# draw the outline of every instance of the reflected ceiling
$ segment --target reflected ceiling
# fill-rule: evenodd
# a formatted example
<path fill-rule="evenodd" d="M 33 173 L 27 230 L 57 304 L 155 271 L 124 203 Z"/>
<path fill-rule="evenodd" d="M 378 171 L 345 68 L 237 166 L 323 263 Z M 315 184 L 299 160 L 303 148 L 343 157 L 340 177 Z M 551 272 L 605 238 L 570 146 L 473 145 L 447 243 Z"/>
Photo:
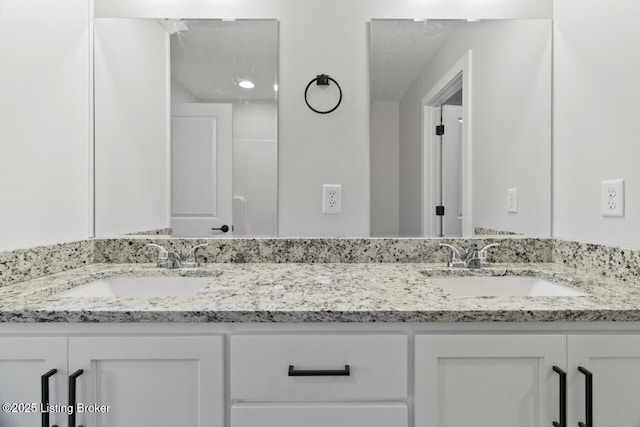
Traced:
<path fill-rule="evenodd" d="M 276 96 L 274 88 L 277 78 L 273 71 L 277 69 L 277 25 L 271 20 L 253 20 L 233 21 L 211 20 L 182 20 L 171 37 L 171 76 L 201 101 L 256 100 L 275 100 Z M 238 83 L 242 80 L 249 80 L 256 84 L 254 89 L 239 88 Z"/>

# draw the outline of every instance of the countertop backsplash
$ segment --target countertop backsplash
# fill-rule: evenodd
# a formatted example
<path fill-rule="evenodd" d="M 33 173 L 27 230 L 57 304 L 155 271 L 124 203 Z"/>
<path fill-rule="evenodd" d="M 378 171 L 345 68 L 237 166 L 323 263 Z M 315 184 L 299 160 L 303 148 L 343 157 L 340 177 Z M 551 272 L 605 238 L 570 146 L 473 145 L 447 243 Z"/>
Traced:
<path fill-rule="evenodd" d="M 449 256 L 447 249 L 438 247 L 439 243 L 448 243 L 464 249 L 475 249 L 491 243 L 500 243 L 501 246 L 490 249 L 489 260 L 498 263 L 553 263 L 621 281 L 636 281 L 640 273 L 640 250 L 630 249 L 551 238 L 539 238 L 524 236 L 492 236 L 484 235 L 470 238 L 442 239 L 428 238 L 210 238 L 202 239 L 174 238 L 163 236 L 132 236 L 92 239 L 59 244 L 0 252 L 0 287 L 96 263 L 120 264 L 137 263 L 153 263 L 157 258 L 157 249 L 144 246 L 149 243 L 161 244 L 169 250 L 184 254 L 194 245 L 204 243 L 210 245 L 198 251 L 198 260 L 202 263 L 427 263 L 444 264 Z"/>
<path fill-rule="evenodd" d="M 7 251 L 0 251 L 0 287 L 76 268 L 94 263 L 94 243 L 92 239 L 72 242 Z"/>
<path fill-rule="evenodd" d="M 157 258 L 157 249 L 144 247 L 149 243 L 155 243 L 163 246 L 168 250 L 184 254 L 194 245 L 204 243 L 209 245 L 198 250 L 199 261 L 205 263 L 400 263 L 445 263 L 449 255 L 449 249 L 439 247 L 439 243 L 448 243 L 464 249 L 476 249 L 491 243 L 501 243 L 499 247 L 491 248 L 489 254 L 490 260 L 501 263 L 544 262 L 551 262 L 552 239 L 546 238 L 486 236 L 460 239 L 400 238 L 249 238 L 227 239 L 187 239 L 132 236 L 128 238 L 106 239 L 95 239 L 95 263 L 145 263 L 154 262 Z"/>
<path fill-rule="evenodd" d="M 594 275 L 599 275 L 610 278 L 627 282 L 639 280 L 640 272 L 640 250 L 609 246 L 599 244 L 585 243 L 570 240 L 554 239 L 552 258 L 554 262 L 564 266 L 588 272 Z"/>

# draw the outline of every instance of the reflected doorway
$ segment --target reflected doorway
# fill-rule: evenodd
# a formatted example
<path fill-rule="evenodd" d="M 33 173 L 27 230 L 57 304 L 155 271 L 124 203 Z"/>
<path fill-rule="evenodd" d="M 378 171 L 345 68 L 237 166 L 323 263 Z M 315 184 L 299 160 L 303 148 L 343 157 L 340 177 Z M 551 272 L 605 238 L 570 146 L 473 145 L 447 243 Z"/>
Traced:
<path fill-rule="evenodd" d="M 472 201 L 471 122 L 471 51 L 468 51 L 431 89 L 423 99 L 423 150 L 422 167 L 423 171 L 422 184 L 423 191 L 422 222 L 422 235 L 434 237 L 457 237 L 473 235 L 472 224 Z"/>
<path fill-rule="evenodd" d="M 438 129 L 444 133 L 438 135 L 439 142 L 436 147 L 436 199 L 440 208 L 436 209 L 437 223 L 437 236 L 442 237 L 462 237 L 462 220 L 463 216 L 462 205 L 462 125 L 463 121 L 462 90 L 461 89 L 436 110 L 436 121 L 439 121 Z"/>

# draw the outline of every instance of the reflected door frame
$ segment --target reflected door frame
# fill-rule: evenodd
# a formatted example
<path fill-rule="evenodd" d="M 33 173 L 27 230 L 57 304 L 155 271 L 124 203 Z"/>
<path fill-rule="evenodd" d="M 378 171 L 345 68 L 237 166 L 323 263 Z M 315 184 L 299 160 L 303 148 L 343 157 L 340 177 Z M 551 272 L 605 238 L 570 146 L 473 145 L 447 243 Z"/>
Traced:
<path fill-rule="evenodd" d="M 468 50 L 444 75 L 428 92 L 423 98 L 421 103 L 422 133 L 422 207 L 421 235 L 427 237 L 434 237 L 438 235 L 438 224 L 436 218 L 435 211 L 437 204 L 437 190 L 436 186 L 438 169 L 436 150 L 439 137 L 435 135 L 435 126 L 440 123 L 435 118 L 440 106 L 450 97 L 462 88 L 463 109 L 462 142 L 462 236 L 466 237 L 474 235 L 473 224 L 473 180 L 472 157 L 472 125 L 473 121 L 472 110 L 472 50 Z"/>

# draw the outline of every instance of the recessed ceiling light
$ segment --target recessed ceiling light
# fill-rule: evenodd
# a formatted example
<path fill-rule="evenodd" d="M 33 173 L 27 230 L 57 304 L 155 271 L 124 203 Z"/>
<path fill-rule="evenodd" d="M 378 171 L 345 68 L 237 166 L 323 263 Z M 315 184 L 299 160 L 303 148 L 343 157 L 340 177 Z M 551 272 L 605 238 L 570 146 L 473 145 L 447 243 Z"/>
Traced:
<path fill-rule="evenodd" d="M 252 82 L 248 80 L 243 80 L 238 83 L 238 85 L 242 88 L 247 89 L 251 89 L 255 87 L 255 84 Z"/>
<path fill-rule="evenodd" d="M 479 22 L 482 20 L 480 19 L 467 19 L 467 22 Z"/>

